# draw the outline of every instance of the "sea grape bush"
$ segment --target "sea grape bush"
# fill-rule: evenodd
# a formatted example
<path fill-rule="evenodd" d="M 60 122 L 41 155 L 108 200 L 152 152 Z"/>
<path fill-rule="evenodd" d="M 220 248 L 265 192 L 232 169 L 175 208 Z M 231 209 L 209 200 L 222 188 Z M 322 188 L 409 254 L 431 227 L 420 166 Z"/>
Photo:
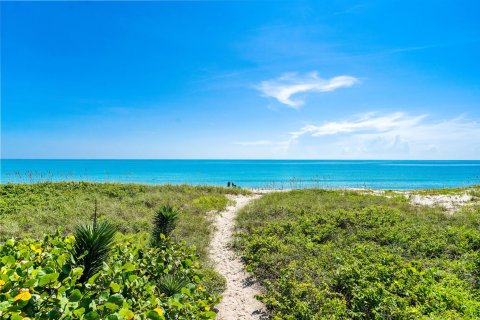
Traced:
<path fill-rule="evenodd" d="M 265 291 L 260 298 L 268 307 L 274 319 L 480 319 L 480 207 L 474 207 L 452 215 L 445 214 L 440 208 L 412 207 L 401 197 L 389 199 L 383 197 L 362 195 L 352 192 L 312 190 L 303 190 L 286 193 L 267 195 L 241 212 L 238 221 L 240 227 L 237 247 L 241 250 L 250 270 L 257 276 L 265 287 Z"/>
<path fill-rule="evenodd" d="M 79 281 L 83 273 L 83 268 L 75 266 L 71 258 L 71 251 L 76 239 L 72 236 L 63 237 L 59 232 L 52 235 L 46 235 L 41 241 L 9 240 L 0 246 L 0 317 L 9 319 L 84 319 L 88 320 L 101 319 L 213 319 L 216 315 L 212 308 L 219 301 L 219 297 L 211 295 L 204 287 L 195 248 L 171 241 L 164 237 L 154 248 L 139 248 L 130 243 L 116 244 L 103 267 L 83 284 Z M 159 281 L 166 275 L 173 275 L 182 279 L 181 287 L 167 295 L 160 290 Z"/>

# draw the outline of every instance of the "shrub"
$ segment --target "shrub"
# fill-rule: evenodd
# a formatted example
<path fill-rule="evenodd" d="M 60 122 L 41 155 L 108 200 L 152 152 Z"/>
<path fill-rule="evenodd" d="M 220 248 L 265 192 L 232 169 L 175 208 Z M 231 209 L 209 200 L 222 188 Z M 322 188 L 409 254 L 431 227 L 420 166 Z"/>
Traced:
<path fill-rule="evenodd" d="M 83 266 L 72 266 L 69 258 L 75 244 L 74 236 L 61 237 L 60 233 L 45 236 L 42 241 L 19 241 L 9 240 L 0 246 L 0 318 L 21 319 L 27 317 L 34 319 L 201 319 L 212 319 L 216 316 L 212 309 L 220 299 L 207 291 L 203 283 L 203 276 L 199 270 L 198 258 L 193 248 L 164 239 L 157 247 L 143 249 L 126 242 L 114 245 L 106 262 L 102 264 L 101 268 L 82 285 L 80 279 L 84 272 Z M 158 282 L 166 274 L 175 274 L 185 280 L 181 285 L 180 291 L 171 296 L 161 292 L 157 286 Z"/>
<path fill-rule="evenodd" d="M 267 195 L 245 208 L 238 217 L 239 232 L 236 244 L 241 251 L 249 269 L 258 277 L 266 289 L 260 298 L 268 307 L 274 319 L 480 319 L 479 261 L 478 256 L 479 240 L 478 229 L 480 218 L 480 206 L 459 212 L 452 216 L 446 215 L 440 208 L 412 207 L 403 199 L 360 194 L 351 192 L 316 190 L 305 190 Z"/>

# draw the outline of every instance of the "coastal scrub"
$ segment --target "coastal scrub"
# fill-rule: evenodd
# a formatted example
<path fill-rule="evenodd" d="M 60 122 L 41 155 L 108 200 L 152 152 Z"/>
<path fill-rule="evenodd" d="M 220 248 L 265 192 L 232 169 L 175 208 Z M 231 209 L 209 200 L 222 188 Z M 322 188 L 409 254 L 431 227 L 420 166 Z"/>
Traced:
<path fill-rule="evenodd" d="M 243 256 L 249 269 L 263 284 L 265 291 L 260 298 L 267 306 L 274 319 L 333 319 L 340 318 L 363 319 L 480 319 L 480 235 L 479 231 L 480 207 L 469 207 L 448 216 L 440 207 L 413 206 L 403 197 L 390 198 L 347 191 L 302 190 L 266 195 L 241 211 L 237 219 L 238 229 L 236 247 Z"/>

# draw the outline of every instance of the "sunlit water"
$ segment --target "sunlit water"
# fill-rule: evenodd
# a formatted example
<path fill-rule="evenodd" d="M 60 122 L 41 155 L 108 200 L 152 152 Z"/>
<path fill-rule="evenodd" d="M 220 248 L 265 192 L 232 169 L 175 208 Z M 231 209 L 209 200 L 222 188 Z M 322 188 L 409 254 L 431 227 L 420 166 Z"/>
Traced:
<path fill-rule="evenodd" d="M 123 182 L 157 184 L 185 184 L 226 186 L 228 181 L 232 181 L 238 186 L 252 188 L 272 188 L 283 189 L 312 187 L 341 188 L 407 189 L 456 187 L 480 183 L 480 161 L 348 161 L 326 160 L 23 160 L 1 159 L 1 182 L 28 183 L 43 181 L 72 181 Z"/>

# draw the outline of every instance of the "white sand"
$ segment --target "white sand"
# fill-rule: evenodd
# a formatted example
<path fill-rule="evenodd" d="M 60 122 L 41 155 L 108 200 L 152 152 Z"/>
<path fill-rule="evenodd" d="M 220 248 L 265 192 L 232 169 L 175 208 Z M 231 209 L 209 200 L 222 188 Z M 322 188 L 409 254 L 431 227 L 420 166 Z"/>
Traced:
<path fill-rule="evenodd" d="M 438 206 L 445 208 L 448 213 L 453 213 L 459 209 L 463 206 L 477 204 L 474 197 L 466 193 L 459 195 L 422 195 L 411 193 L 404 193 L 404 196 L 409 199 L 411 203 L 415 205 Z"/>
<path fill-rule="evenodd" d="M 477 197 L 473 196 L 467 192 L 456 194 L 425 195 L 417 193 L 417 192 L 413 190 L 411 191 L 392 191 L 395 193 L 403 196 L 409 200 L 412 205 L 433 207 L 438 206 L 444 208 L 447 213 L 452 214 L 464 206 L 480 205 L 480 201 Z M 383 190 L 357 189 L 350 189 L 352 190 L 367 194 L 371 194 L 384 196 L 391 199 L 392 195 L 387 193 Z"/>
<path fill-rule="evenodd" d="M 224 211 L 218 214 L 214 222 L 215 230 L 210 246 L 210 257 L 215 264 L 216 271 L 225 277 L 227 282 L 227 286 L 221 302 L 217 307 L 218 311 L 217 319 L 221 320 L 254 319 L 263 319 L 267 318 L 265 308 L 262 303 L 255 298 L 256 295 L 261 293 L 260 288 L 248 274 L 244 270 L 244 265 L 242 261 L 229 246 L 229 242 L 231 242 L 234 230 L 235 218 L 239 210 L 253 200 L 262 196 L 257 194 L 253 196 L 235 196 L 230 198 L 236 202 L 235 206 L 230 206 Z"/>

